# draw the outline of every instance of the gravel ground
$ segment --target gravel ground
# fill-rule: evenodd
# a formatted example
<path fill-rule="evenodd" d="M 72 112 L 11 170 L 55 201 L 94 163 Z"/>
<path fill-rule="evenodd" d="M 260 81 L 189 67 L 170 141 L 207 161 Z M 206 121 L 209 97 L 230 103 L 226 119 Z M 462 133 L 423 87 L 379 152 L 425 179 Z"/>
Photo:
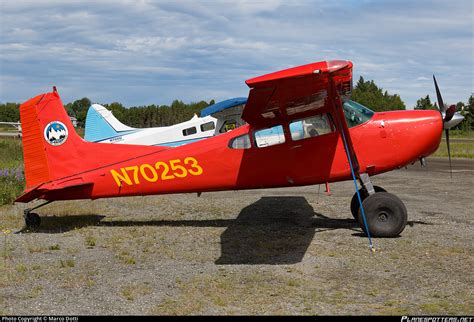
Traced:
<path fill-rule="evenodd" d="M 427 168 L 420 169 L 419 164 L 372 178 L 374 183 L 399 196 L 405 203 L 408 210 L 408 225 L 399 238 L 374 240 L 376 253 L 369 252 L 367 240 L 350 214 L 349 203 L 354 190 L 352 182 L 331 184 L 332 196 L 325 195 L 323 186 L 213 193 L 142 197 L 72 202 L 59 202 L 46 206 L 37 212 L 43 217 L 42 227 L 38 231 L 0 235 L 0 314 L 346 314 L 474 314 L 473 277 L 473 203 L 474 164 L 473 160 L 455 160 L 452 180 L 447 172 L 448 164 L 443 160 L 429 159 Z M 0 207 L 0 227 L 16 231 L 22 227 L 22 205 Z"/>

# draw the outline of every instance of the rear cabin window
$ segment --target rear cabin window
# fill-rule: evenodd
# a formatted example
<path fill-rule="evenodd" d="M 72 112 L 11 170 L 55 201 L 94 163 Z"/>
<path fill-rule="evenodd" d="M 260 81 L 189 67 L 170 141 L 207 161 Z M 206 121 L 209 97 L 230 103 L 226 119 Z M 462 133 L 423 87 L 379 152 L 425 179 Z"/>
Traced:
<path fill-rule="evenodd" d="M 334 132 L 334 127 L 327 114 L 319 115 L 292 122 L 289 126 L 290 131 L 292 140 L 295 141 L 307 138 L 314 137 Z"/>
<path fill-rule="evenodd" d="M 215 129 L 215 125 L 213 121 L 205 123 L 200 126 L 201 132 L 205 132 L 208 131 L 213 130 Z"/>
<path fill-rule="evenodd" d="M 246 135 L 239 136 L 234 138 L 230 140 L 229 145 L 230 148 L 233 149 L 248 149 L 252 146 L 251 145 L 250 139 L 248 134 L 244 134 Z"/>
<path fill-rule="evenodd" d="M 192 127 L 190 128 L 185 129 L 182 131 L 183 135 L 183 136 L 187 136 L 189 135 L 196 134 L 197 132 L 197 131 L 196 127 Z"/>
<path fill-rule="evenodd" d="M 285 142 L 285 138 L 282 125 L 278 125 L 270 128 L 264 129 L 257 131 L 254 133 L 256 146 L 260 148 L 263 147 L 271 146 L 284 143 Z"/>

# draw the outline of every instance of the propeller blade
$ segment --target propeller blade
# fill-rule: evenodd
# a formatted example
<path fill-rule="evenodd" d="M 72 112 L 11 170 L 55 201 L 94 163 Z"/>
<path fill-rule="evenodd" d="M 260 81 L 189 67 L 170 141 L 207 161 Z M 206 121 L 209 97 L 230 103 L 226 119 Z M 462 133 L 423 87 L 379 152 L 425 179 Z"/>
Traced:
<path fill-rule="evenodd" d="M 450 150 L 449 133 L 449 129 L 446 129 L 445 131 L 445 135 L 447 144 L 448 154 L 450 170 L 450 175 L 452 180 L 452 170 L 451 155 Z"/>
<path fill-rule="evenodd" d="M 435 77 L 433 74 L 433 78 L 435 86 L 437 98 L 439 110 L 443 113 L 445 112 L 445 108 L 443 100 Z"/>
<path fill-rule="evenodd" d="M 446 111 L 446 113 L 443 121 L 445 122 L 449 122 L 453 117 L 456 111 L 456 107 L 455 105 L 451 105 Z"/>

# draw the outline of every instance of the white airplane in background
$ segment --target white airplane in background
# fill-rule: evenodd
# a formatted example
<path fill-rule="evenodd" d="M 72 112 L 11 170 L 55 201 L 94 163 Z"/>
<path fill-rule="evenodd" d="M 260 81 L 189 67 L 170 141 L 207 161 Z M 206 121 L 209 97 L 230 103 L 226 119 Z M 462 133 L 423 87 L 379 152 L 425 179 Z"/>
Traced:
<path fill-rule="evenodd" d="M 21 123 L 19 122 L 0 122 L 0 125 L 8 125 L 12 126 L 16 128 L 18 132 L 18 136 L 22 137 L 21 136 L 22 134 L 22 130 Z"/>
<path fill-rule="evenodd" d="M 236 128 L 246 123 L 240 117 L 247 98 L 234 98 L 214 104 L 206 108 L 201 111 L 201 118 L 196 115 L 190 120 L 170 126 L 147 128 L 132 128 L 122 123 L 108 110 L 105 107 L 98 104 L 93 104 L 89 109 L 87 113 L 85 125 L 85 133 L 84 137 L 86 141 L 101 143 L 110 143 L 144 145 L 158 145 L 175 147 L 207 138 Z"/>

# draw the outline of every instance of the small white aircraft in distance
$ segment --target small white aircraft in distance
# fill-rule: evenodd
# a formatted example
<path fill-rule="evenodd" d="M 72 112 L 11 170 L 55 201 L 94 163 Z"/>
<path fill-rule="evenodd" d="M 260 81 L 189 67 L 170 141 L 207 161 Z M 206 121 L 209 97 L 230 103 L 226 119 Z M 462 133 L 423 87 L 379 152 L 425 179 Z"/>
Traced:
<path fill-rule="evenodd" d="M 0 125 L 8 125 L 12 126 L 16 128 L 18 132 L 18 136 L 21 137 L 22 133 L 22 129 L 21 124 L 20 122 L 0 122 Z"/>
<path fill-rule="evenodd" d="M 101 143 L 110 143 L 144 145 L 157 145 L 175 147 L 187 144 L 211 137 L 234 129 L 246 123 L 240 117 L 247 98 L 233 98 L 209 106 L 201 111 L 201 118 L 196 115 L 190 120 L 177 124 L 169 126 L 148 128 L 136 128 L 130 127 L 120 122 L 112 113 L 103 106 L 98 104 L 93 104 L 89 109 L 87 113 L 85 125 L 85 133 L 84 137 L 86 141 Z"/>

